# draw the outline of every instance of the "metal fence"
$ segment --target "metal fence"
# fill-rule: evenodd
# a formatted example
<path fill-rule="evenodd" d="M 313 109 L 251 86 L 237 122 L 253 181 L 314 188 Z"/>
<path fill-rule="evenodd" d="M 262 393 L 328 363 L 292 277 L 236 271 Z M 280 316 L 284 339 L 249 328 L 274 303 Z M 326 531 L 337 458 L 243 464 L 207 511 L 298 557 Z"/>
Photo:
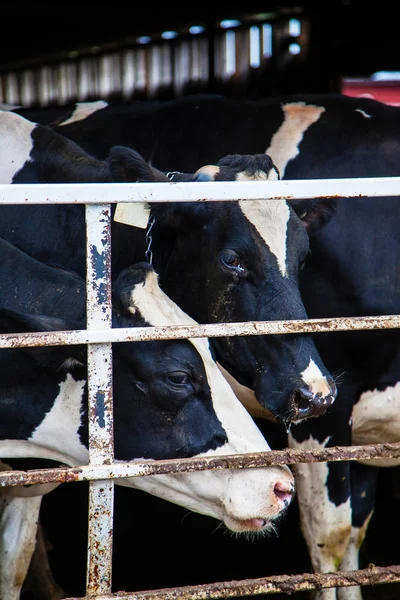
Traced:
<path fill-rule="evenodd" d="M 392 328 L 400 328 L 400 315 L 372 317 L 313 319 L 309 320 L 212 324 L 170 327 L 142 327 L 131 329 L 111 329 L 111 284 L 110 279 L 111 227 L 111 204 L 119 202 L 193 202 L 264 199 L 308 199 L 330 197 L 355 197 L 400 196 L 400 177 L 379 178 L 259 182 L 100 184 L 36 184 L 0 185 L 0 204 L 85 204 L 87 227 L 87 329 L 78 331 L 0 335 L 0 348 L 30 347 L 43 345 L 88 344 L 89 464 L 78 467 L 0 472 L 0 487 L 50 482 L 89 481 L 89 518 L 86 598 L 109 599 L 122 598 L 126 600 L 183 598 L 210 599 L 302 591 L 345 586 L 400 582 L 400 566 L 373 567 L 357 571 L 322 574 L 282 575 L 249 580 L 208 584 L 197 586 L 153 591 L 111 594 L 112 566 L 113 496 L 115 479 L 166 473 L 240 467 L 256 468 L 270 465 L 389 457 L 400 458 L 400 443 L 330 448 L 318 451 L 285 450 L 235 456 L 139 462 L 113 463 L 112 343 L 116 342 L 242 335 L 257 335 Z M 102 258 L 102 265 L 92 259 L 93 253 Z"/>

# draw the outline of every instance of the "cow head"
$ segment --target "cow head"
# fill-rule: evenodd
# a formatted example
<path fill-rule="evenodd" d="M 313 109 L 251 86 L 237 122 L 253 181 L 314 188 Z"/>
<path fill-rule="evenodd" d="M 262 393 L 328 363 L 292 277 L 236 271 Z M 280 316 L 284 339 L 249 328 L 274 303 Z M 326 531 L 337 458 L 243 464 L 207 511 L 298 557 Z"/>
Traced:
<path fill-rule="evenodd" d="M 201 323 L 259 321 L 308 318 L 300 295 L 298 277 L 309 250 L 307 231 L 299 217 L 287 202 L 267 199 L 261 201 L 155 204 L 151 208 L 155 217 L 154 236 L 154 259 L 163 289 L 188 313 Z M 245 336 L 214 338 L 213 345 L 218 361 L 241 383 L 255 390 L 258 401 L 272 412 L 276 419 L 285 423 L 323 414 L 336 398 L 336 386 L 322 362 L 311 336 L 306 334 L 291 335 Z M 208 166 L 195 173 L 191 179 L 223 181 L 259 179 L 264 180 L 276 180 L 279 175 L 269 156 L 263 155 L 235 155 L 226 157 L 215 166 Z M 113 149 L 119 158 L 121 149 Z M 188 181 L 189 177 L 184 173 L 183 180 Z"/>
<path fill-rule="evenodd" d="M 269 450 L 268 444 L 221 374 L 211 356 L 207 339 L 188 340 L 132 342 L 114 343 L 113 350 L 115 457 L 119 460 L 175 458 L 234 454 Z M 45 457 L 74 465 L 86 464 L 88 457 L 85 348 L 78 346 L 49 348 L 45 347 L 2 350 L 0 356 L 4 374 L 0 388 L 0 456 L 4 458 Z M 294 484 L 292 473 L 285 465 L 269 468 L 214 471 L 138 477 L 117 480 L 119 484 L 136 487 L 187 508 L 220 519 L 234 532 L 261 532 L 269 529 L 273 520 L 287 508 L 293 496 Z M 121 273 L 114 285 L 113 325 L 118 327 L 193 324 L 193 320 L 183 313 L 160 289 L 156 273 L 148 264 L 139 264 Z M 68 323 L 59 318 L 0 309 L 0 332 L 47 331 L 82 327 L 82 323 Z M 13 394 L 23 410 L 17 411 L 12 400 Z"/>

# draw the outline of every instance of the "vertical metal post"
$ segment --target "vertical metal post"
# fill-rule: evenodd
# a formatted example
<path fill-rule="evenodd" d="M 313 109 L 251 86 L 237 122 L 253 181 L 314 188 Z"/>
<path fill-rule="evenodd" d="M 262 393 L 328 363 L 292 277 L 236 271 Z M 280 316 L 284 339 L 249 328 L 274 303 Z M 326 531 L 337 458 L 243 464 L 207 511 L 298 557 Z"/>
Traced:
<path fill-rule="evenodd" d="M 86 205 L 87 249 L 87 329 L 108 329 L 112 326 L 111 295 L 111 212 L 110 205 Z M 114 457 L 112 378 L 112 343 L 88 344 L 88 378 L 89 458 L 90 464 L 112 464 Z M 89 494 L 87 582 L 87 595 L 111 594 L 114 480 L 90 481 Z"/>

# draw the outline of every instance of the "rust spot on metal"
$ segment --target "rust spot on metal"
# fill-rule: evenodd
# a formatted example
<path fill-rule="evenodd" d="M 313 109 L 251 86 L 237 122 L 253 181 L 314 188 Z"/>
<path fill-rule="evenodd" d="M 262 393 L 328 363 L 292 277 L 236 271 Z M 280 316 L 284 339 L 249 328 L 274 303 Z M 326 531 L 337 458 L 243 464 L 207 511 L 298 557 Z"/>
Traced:
<path fill-rule="evenodd" d="M 59 483 L 79 481 L 82 471 L 80 468 L 52 468 L 46 469 L 27 471 L 19 471 L 11 470 L 1 474 L 0 487 L 26 485 L 54 482 L 61 482 Z"/>

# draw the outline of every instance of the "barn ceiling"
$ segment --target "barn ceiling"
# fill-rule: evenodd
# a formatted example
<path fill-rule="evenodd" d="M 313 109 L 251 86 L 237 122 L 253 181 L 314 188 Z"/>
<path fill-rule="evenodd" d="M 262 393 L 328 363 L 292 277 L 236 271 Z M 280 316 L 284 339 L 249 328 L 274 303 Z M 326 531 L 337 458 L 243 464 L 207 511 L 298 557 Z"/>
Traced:
<path fill-rule="evenodd" d="M 378 3 L 368 3 L 362 0 L 273 0 L 239 3 L 232 2 L 196 3 L 178 3 L 122 2 L 117 0 L 110 3 L 74 2 L 1 3 L 2 34 L 0 38 L 0 70 L 4 72 L 16 66 L 27 66 L 34 61 L 46 59 L 57 53 L 66 53 L 85 47 L 118 41 L 125 38 L 151 34 L 151 32 L 204 22 L 209 24 L 225 18 L 239 17 L 245 13 L 270 13 L 281 14 L 299 8 L 311 17 L 314 27 L 319 32 L 324 55 L 331 66 L 336 70 L 357 76 L 371 73 L 377 70 L 400 70 L 398 46 L 398 25 L 396 3 L 389 0 L 382 0 Z"/>

